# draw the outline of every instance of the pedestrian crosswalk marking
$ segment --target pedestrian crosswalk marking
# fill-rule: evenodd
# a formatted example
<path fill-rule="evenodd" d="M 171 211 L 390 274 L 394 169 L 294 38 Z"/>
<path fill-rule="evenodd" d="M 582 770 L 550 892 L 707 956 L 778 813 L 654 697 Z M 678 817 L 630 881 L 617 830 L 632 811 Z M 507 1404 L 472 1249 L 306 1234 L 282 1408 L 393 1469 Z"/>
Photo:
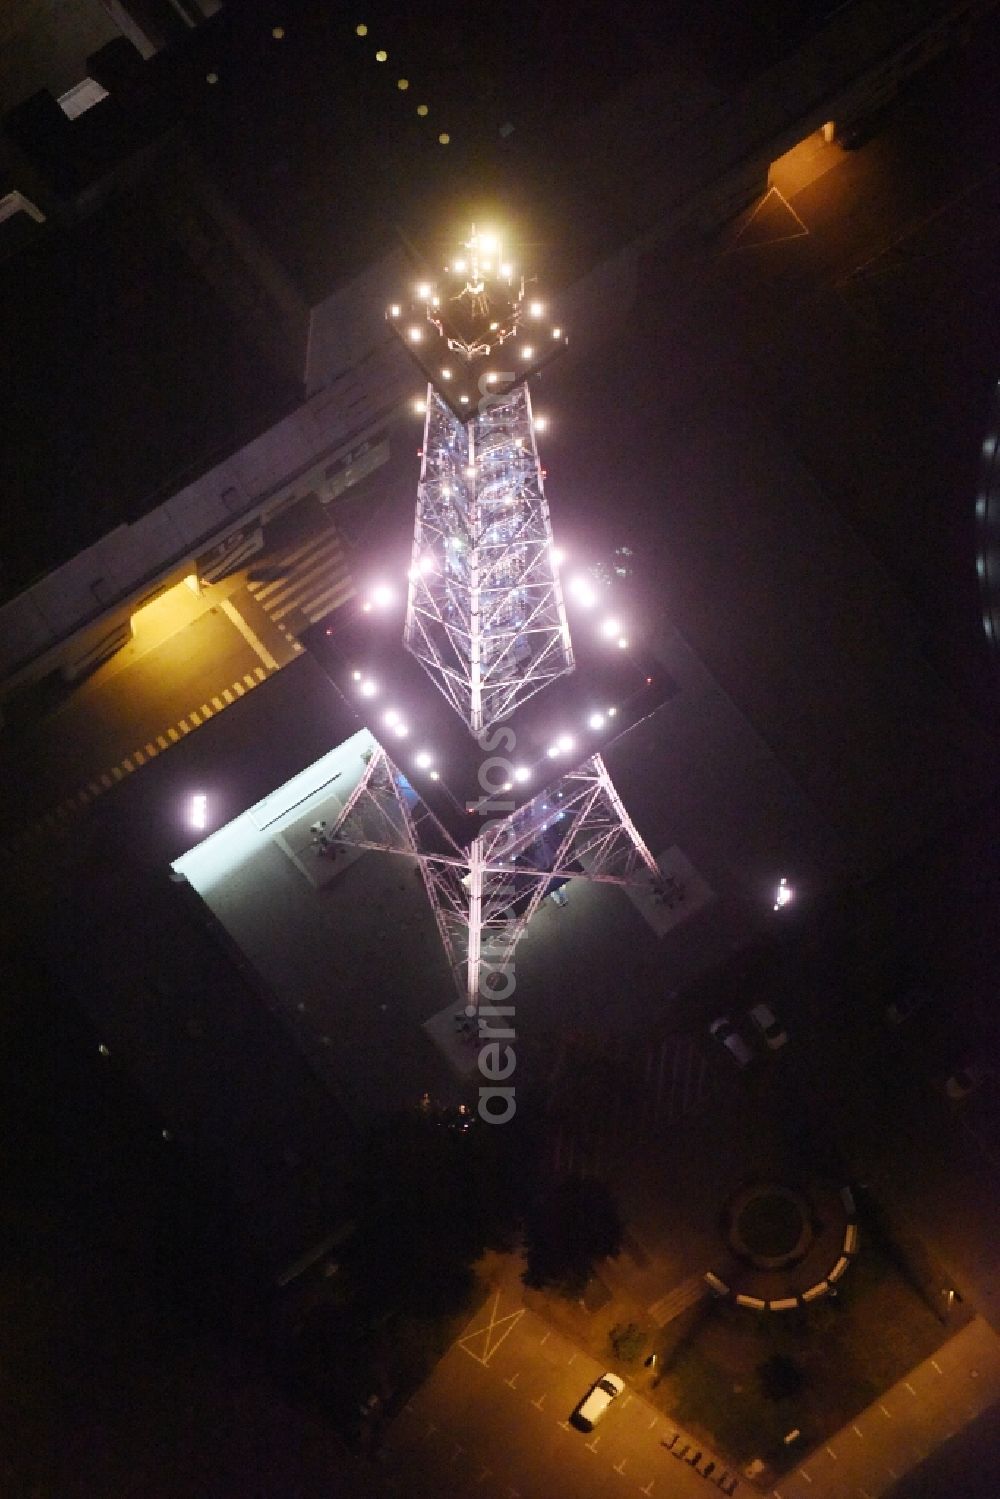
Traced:
<path fill-rule="evenodd" d="M 125 770 L 130 773 L 133 771 L 134 767 L 133 763 L 130 757 L 125 757 L 122 763 Z"/>
<path fill-rule="evenodd" d="M 166 750 L 169 746 L 167 738 L 162 734 L 157 736 L 157 744 L 160 750 Z"/>
<path fill-rule="evenodd" d="M 265 678 L 266 674 L 263 666 L 257 666 L 254 670 L 254 674 L 256 678 L 257 682 L 262 682 Z"/>
<path fill-rule="evenodd" d="M 233 689 L 238 696 L 244 696 L 246 689 L 242 682 L 236 682 Z"/>
<path fill-rule="evenodd" d="M 175 727 L 171 727 L 167 729 L 167 734 L 171 743 L 175 743 L 179 741 L 180 735 Z"/>
<path fill-rule="evenodd" d="M 231 689 L 227 688 L 223 690 L 222 696 L 226 704 L 231 704 L 234 700 L 233 694 Z"/>
<path fill-rule="evenodd" d="M 242 679 L 248 688 L 253 688 L 255 685 L 255 679 L 252 673 L 246 673 Z"/>
<path fill-rule="evenodd" d="M 275 558 L 273 566 L 280 570 L 278 577 L 260 581 L 248 580 L 248 591 L 281 629 L 281 620 L 296 612 L 314 624 L 354 596 L 356 591 L 351 577 L 342 539 L 332 525 L 327 525 L 318 535 L 314 534 Z M 290 637 L 299 650 L 301 646 Z"/>
<path fill-rule="evenodd" d="M 157 748 L 152 742 L 148 742 L 145 746 L 145 753 L 148 758 L 154 758 L 157 753 Z"/>
<path fill-rule="evenodd" d="M 218 696 L 214 696 L 211 700 L 213 709 L 217 712 L 223 711 L 224 705 L 221 698 Z"/>

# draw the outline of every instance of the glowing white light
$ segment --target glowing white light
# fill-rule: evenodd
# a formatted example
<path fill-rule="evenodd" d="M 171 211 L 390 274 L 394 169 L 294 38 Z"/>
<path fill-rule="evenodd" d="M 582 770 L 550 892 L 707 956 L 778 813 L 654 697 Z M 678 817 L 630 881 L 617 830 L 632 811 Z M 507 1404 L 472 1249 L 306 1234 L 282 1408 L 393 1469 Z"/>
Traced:
<path fill-rule="evenodd" d="M 363 680 L 360 685 L 360 691 L 361 695 L 367 698 L 371 698 L 375 696 L 378 690 L 377 685 L 372 679 L 368 678 Z"/>
<path fill-rule="evenodd" d="M 400 304 L 391 304 L 390 311 L 391 316 L 395 318 L 400 316 L 401 312 Z"/>
<path fill-rule="evenodd" d="M 623 635 L 619 637 L 617 644 L 620 649 L 627 649 L 629 642 L 626 636 Z"/>
<path fill-rule="evenodd" d="M 468 477 L 475 477 L 476 473 L 476 469 L 474 464 L 472 465 L 468 465 L 466 469 L 466 473 Z"/>
<path fill-rule="evenodd" d="M 599 712 L 594 712 L 589 716 L 588 723 L 590 728 L 596 731 L 602 729 L 605 725 L 605 716 Z"/>
<path fill-rule="evenodd" d="M 389 727 L 394 727 L 400 720 L 400 715 L 396 709 L 389 709 L 384 716 L 384 723 Z"/>
<path fill-rule="evenodd" d="M 558 340 L 561 336 L 561 330 L 558 326 L 552 329 L 552 335 L 553 339 Z"/>
<path fill-rule="evenodd" d="M 529 304 L 529 313 L 532 318 L 537 318 L 543 316 L 544 308 L 542 302 L 534 301 Z"/>
<path fill-rule="evenodd" d="M 402 722 L 398 722 L 393 725 L 393 731 L 398 738 L 406 738 L 409 732 L 407 725 Z"/>
<path fill-rule="evenodd" d="M 523 766 L 517 766 L 514 771 L 514 780 L 520 783 L 525 782 L 530 779 L 531 773 L 530 768 Z"/>
<path fill-rule="evenodd" d="M 552 563 L 555 567 L 559 567 L 566 559 L 566 554 L 564 550 L 555 546 L 551 546 L 550 555 Z"/>
<path fill-rule="evenodd" d="M 417 287 L 416 292 L 417 297 L 422 300 L 427 300 L 432 294 L 430 286 L 425 283 L 422 283 Z"/>
<path fill-rule="evenodd" d="M 501 275 L 506 279 L 511 279 L 513 272 L 513 267 L 508 263 L 503 263 L 500 268 Z"/>
<path fill-rule="evenodd" d="M 774 909 L 775 911 L 779 910 L 790 903 L 794 897 L 794 890 L 788 883 L 786 878 L 782 877 L 775 892 Z"/>
<path fill-rule="evenodd" d="M 532 346 L 525 346 L 522 350 L 522 356 L 528 360 L 532 359 L 534 352 Z"/>
<path fill-rule="evenodd" d="M 558 744 L 551 744 L 548 748 L 546 753 L 549 758 L 556 758 L 560 752 Z"/>
<path fill-rule="evenodd" d="M 408 331 L 408 336 L 411 341 L 415 343 L 420 342 L 423 336 L 422 331 L 419 327 L 413 326 Z"/>
<path fill-rule="evenodd" d="M 379 607 L 386 607 L 392 604 L 395 598 L 395 592 L 388 584 L 380 583 L 375 586 L 372 590 L 371 597 L 374 604 Z"/>
<path fill-rule="evenodd" d="M 605 619 L 600 628 L 603 635 L 609 638 L 619 635 L 621 632 L 621 625 L 616 619 L 612 618 Z"/>
<path fill-rule="evenodd" d="M 203 830 L 207 827 L 208 815 L 208 798 L 204 793 L 192 794 L 189 815 L 189 822 L 192 827 L 199 830 Z"/>
<path fill-rule="evenodd" d="M 432 763 L 432 757 L 428 752 L 424 751 L 418 753 L 415 757 L 415 764 L 420 769 L 429 769 Z"/>
<path fill-rule="evenodd" d="M 586 579 L 582 577 L 575 577 L 570 584 L 570 590 L 576 600 L 584 607 L 591 607 L 596 601 L 596 596 L 594 590 Z"/>
<path fill-rule="evenodd" d="M 460 403 L 467 404 L 469 400 L 468 394 L 462 394 L 460 397 Z"/>
<path fill-rule="evenodd" d="M 618 710 L 616 706 L 612 706 L 607 709 L 607 713 L 609 717 L 613 717 L 617 715 Z"/>
<path fill-rule="evenodd" d="M 466 268 L 466 264 L 465 260 L 460 258 L 454 261 L 454 270 L 457 272 L 465 272 Z"/>
<path fill-rule="evenodd" d="M 491 233 L 484 233 L 477 236 L 479 250 L 487 254 L 491 254 L 497 249 L 497 241 L 496 236 Z"/>
<path fill-rule="evenodd" d="M 442 378 L 446 380 L 451 379 L 452 373 L 449 368 L 442 368 L 441 373 Z"/>
<path fill-rule="evenodd" d="M 426 403 L 424 399 L 420 398 L 416 398 L 413 402 L 413 409 L 416 414 L 424 414 L 426 411 Z"/>
<path fill-rule="evenodd" d="M 440 779 L 438 771 L 432 769 L 429 774 L 430 775 L 430 779 L 436 781 Z"/>
<path fill-rule="evenodd" d="M 481 270 L 484 272 L 490 272 L 492 268 L 491 261 L 483 261 L 481 264 Z"/>
<path fill-rule="evenodd" d="M 572 751 L 575 745 L 575 742 L 572 736 L 568 734 L 562 734 L 557 742 L 559 750 L 564 753 L 568 753 Z"/>
<path fill-rule="evenodd" d="M 543 432 L 547 429 L 548 421 L 544 415 L 536 415 L 534 419 L 534 426 L 536 431 Z"/>
<path fill-rule="evenodd" d="M 436 570 L 436 565 L 434 557 L 430 554 L 423 554 L 419 560 L 418 566 L 418 570 L 421 574 L 426 575 Z"/>
<path fill-rule="evenodd" d="M 352 673 L 352 679 L 355 681 L 360 682 L 362 678 L 362 674 L 360 670 L 355 669 Z"/>

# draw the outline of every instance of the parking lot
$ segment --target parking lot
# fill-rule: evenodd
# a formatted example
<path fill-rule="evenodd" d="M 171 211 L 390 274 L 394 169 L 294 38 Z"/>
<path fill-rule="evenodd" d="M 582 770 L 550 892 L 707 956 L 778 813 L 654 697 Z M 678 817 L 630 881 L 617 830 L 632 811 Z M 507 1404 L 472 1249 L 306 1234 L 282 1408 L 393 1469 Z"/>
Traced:
<path fill-rule="evenodd" d="M 384 1450 L 386 1472 L 396 1491 L 414 1496 L 447 1494 L 455 1499 L 527 1499 L 571 1492 L 580 1499 L 597 1499 L 611 1491 L 642 1494 L 648 1499 L 710 1495 L 720 1491 L 661 1445 L 677 1428 L 640 1397 L 626 1390 L 590 1435 L 575 1429 L 567 1419 L 605 1368 L 579 1351 L 523 1306 L 517 1282 L 493 1292 L 393 1426 Z"/>

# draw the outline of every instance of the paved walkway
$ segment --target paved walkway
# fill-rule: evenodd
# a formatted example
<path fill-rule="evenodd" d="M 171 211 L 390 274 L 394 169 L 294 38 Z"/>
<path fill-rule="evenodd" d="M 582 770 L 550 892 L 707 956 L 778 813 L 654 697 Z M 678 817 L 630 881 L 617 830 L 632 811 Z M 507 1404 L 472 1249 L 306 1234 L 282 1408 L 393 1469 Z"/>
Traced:
<path fill-rule="evenodd" d="M 892 1388 L 779 1482 L 771 1494 L 776 1499 L 876 1499 L 908 1471 L 1000 1397 L 1000 1337 L 978 1316 L 928 1359 Z"/>

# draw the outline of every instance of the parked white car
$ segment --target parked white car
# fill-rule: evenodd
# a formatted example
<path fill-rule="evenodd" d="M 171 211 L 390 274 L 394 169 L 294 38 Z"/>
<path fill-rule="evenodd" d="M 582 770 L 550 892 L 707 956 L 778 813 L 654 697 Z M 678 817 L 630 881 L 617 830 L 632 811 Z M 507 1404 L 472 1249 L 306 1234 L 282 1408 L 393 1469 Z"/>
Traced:
<path fill-rule="evenodd" d="M 750 1018 L 763 1037 L 769 1049 L 778 1050 L 788 1042 L 788 1034 L 769 1006 L 763 1003 L 759 1003 L 751 1008 L 748 1013 Z"/>
<path fill-rule="evenodd" d="M 589 1431 L 603 1416 L 615 1399 L 622 1394 L 625 1388 L 623 1380 L 613 1373 L 607 1372 L 598 1380 L 579 1405 L 573 1416 L 574 1423 Z"/>

